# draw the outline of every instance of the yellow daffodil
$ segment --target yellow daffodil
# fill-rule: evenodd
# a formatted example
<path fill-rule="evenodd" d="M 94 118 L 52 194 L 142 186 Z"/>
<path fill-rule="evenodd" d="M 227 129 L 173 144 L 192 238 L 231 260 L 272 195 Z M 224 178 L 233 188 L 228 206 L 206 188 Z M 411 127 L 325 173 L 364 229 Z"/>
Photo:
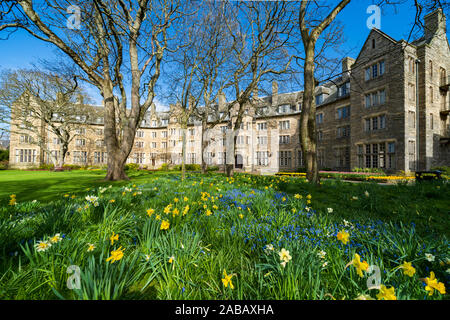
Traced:
<path fill-rule="evenodd" d="M 88 245 L 87 243 L 88 247 L 87 251 L 90 252 L 91 252 L 96 248 L 94 244 L 92 244 L 88 243 Z"/>
<path fill-rule="evenodd" d="M 184 202 L 187 202 L 189 199 L 186 197 L 183 198 Z"/>
<path fill-rule="evenodd" d="M 174 208 L 172 212 L 173 216 L 175 216 L 179 214 L 179 210 L 176 208 Z"/>
<path fill-rule="evenodd" d="M 429 296 L 433 295 L 435 289 L 439 291 L 441 294 L 445 294 L 446 292 L 445 285 L 442 283 L 437 281 L 439 280 L 435 278 L 435 275 L 433 271 L 430 272 L 430 277 L 425 278 L 424 280 L 426 284 L 425 290 L 428 291 L 429 291 Z"/>
<path fill-rule="evenodd" d="M 234 286 L 231 279 L 233 276 L 233 274 L 229 275 L 227 275 L 225 268 L 223 274 L 224 278 L 222 280 L 223 285 L 226 287 L 228 287 L 228 284 L 232 290 L 233 288 L 234 290 Z"/>
<path fill-rule="evenodd" d="M 379 290 L 380 290 L 378 294 L 377 295 L 377 299 L 380 300 L 397 300 L 396 296 L 395 295 L 395 289 L 394 287 L 390 287 L 389 290 L 386 286 L 382 285 L 381 285 Z"/>
<path fill-rule="evenodd" d="M 297 199 L 302 199 L 302 196 L 298 194 L 295 194 L 294 198 L 295 197 Z"/>
<path fill-rule="evenodd" d="M 179 200 L 179 199 L 175 197 L 173 200 L 176 204 Z"/>
<path fill-rule="evenodd" d="M 239 214 L 240 219 L 243 219 L 244 215 L 243 214 Z"/>
<path fill-rule="evenodd" d="M 173 256 L 169 257 L 169 258 L 168 262 L 170 263 L 174 263 L 172 262 L 176 259 L 174 258 L 176 257 Z"/>
<path fill-rule="evenodd" d="M 357 272 L 357 274 L 361 277 L 363 277 L 363 275 L 362 271 L 367 271 L 369 267 L 368 263 L 365 261 L 360 262 L 360 257 L 359 255 L 355 253 L 354 258 L 352 261 L 352 265 L 356 268 Z"/>
<path fill-rule="evenodd" d="M 150 218 L 152 216 L 155 211 L 154 209 L 149 209 L 147 210 L 147 214 Z"/>
<path fill-rule="evenodd" d="M 50 238 L 50 242 L 52 243 L 56 243 L 62 240 L 62 239 L 59 233 L 56 234 L 56 235 Z"/>
<path fill-rule="evenodd" d="M 349 233 L 344 230 L 340 231 L 337 235 L 337 239 L 343 243 L 345 246 L 349 240 Z"/>
<path fill-rule="evenodd" d="M 115 234 L 113 231 L 111 238 L 110 236 L 111 245 L 115 244 L 114 243 L 114 241 L 118 241 L 119 237 L 119 234 Z"/>
<path fill-rule="evenodd" d="M 404 269 L 404 274 L 410 277 L 411 277 L 415 274 L 416 270 L 412 265 L 411 262 L 408 262 L 404 261 L 404 262 L 401 266 L 400 264 L 400 268 Z"/>
<path fill-rule="evenodd" d="M 287 250 L 283 248 L 282 248 L 280 252 L 279 253 L 280 260 L 286 263 L 290 261 L 292 258 L 288 250 Z"/>
<path fill-rule="evenodd" d="M 110 201 L 109 199 L 109 203 L 115 203 L 115 199 L 111 199 Z"/>
<path fill-rule="evenodd" d="M 110 263 L 113 263 L 122 259 L 124 254 L 123 255 L 123 250 L 126 250 L 121 248 L 123 247 L 120 247 L 116 250 L 111 251 L 111 256 L 105 260 L 108 261 L 106 262 L 111 261 Z"/>
<path fill-rule="evenodd" d="M 40 241 L 35 245 L 36 251 L 40 252 L 48 250 L 51 247 L 51 243 L 44 241 Z"/>
<path fill-rule="evenodd" d="M 212 215 L 212 211 L 208 209 L 206 211 L 206 215 L 208 216 Z"/>
<path fill-rule="evenodd" d="M 168 230 L 170 225 L 169 221 L 165 220 L 163 220 L 160 227 L 160 230 Z"/>
<path fill-rule="evenodd" d="M 190 205 L 186 205 L 183 211 L 183 216 L 187 214 L 189 210 L 190 207 L 188 206 Z"/>

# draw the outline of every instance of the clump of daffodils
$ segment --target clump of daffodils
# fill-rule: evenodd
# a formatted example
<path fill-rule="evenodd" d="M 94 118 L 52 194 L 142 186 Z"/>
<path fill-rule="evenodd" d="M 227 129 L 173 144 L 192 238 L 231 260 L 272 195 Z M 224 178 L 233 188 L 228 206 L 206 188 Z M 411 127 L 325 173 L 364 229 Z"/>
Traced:
<path fill-rule="evenodd" d="M 17 195 L 14 194 L 10 195 L 10 199 L 9 204 L 10 206 L 14 206 L 17 202 L 16 200 L 16 196 Z"/>
<path fill-rule="evenodd" d="M 99 205 L 98 200 L 99 198 L 95 196 L 86 196 L 85 198 L 88 202 L 92 204 L 96 207 Z"/>
<path fill-rule="evenodd" d="M 286 262 L 287 264 L 292 258 L 288 250 L 282 248 L 280 252 L 279 251 L 279 255 L 281 262 L 280 264 L 284 267 L 286 266 Z"/>

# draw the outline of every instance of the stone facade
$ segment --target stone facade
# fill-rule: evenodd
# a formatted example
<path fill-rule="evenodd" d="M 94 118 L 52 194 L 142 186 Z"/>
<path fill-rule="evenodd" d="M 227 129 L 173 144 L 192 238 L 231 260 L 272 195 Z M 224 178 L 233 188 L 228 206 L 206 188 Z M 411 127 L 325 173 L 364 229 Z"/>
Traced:
<path fill-rule="evenodd" d="M 446 34 L 446 21 L 442 11 L 438 10 L 425 17 L 425 36 L 410 43 L 403 40 L 397 41 L 376 28 L 371 31 L 357 58 L 345 58 L 342 62 L 342 74 L 332 81 L 316 88 L 318 156 L 319 167 L 346 171 L 356 167 L 382 168 L 389 172 L 422 170 L 439 165 L 450 165 L 449 75 L 450 65 L 450 49 Z M 201 164 L 201 140 L 202 134 L 209 143 L 203 154 L 208 165 L 224 166 L 226 160 L 244 171 L 266 174 L 282 171 L 293 171 L 303 166 L 300 143 L 299 123 L 301 110 L 302 92 L 278 93 L 278 86 L 274 82 L 271 96 L 252 99 L 252 105 L 247 106 L 241 128 L 237 133 L 237 156 L 233 159 L 229 152 L 233 134 L 228 125 L 236 119 L 236 107 L 231 108 L 230 114 L 222 115 L 226 108 L 226 102 L 222 96 L 210 121 L 216 120 L 214 127 L 203 134 L 200 120 L 194 118 L 190 119 L 186 135 L 186 163 Z M 154 107 L 144 117 L 128 161 L 153 169 L 160 168 L 162 164 L 181 164 L 182 144 L 182 129 L 176 118 L 177 106 L 171 106 L 171 111 L 157 113 Z M 65 163 L 84 165 L 106 165 L 107 157 L 103 139 L 102 121 L 95 120 L 88 123 L 76 139 L 71 142 Z M 20 134 L 11 134 L 10 164 L 14 167 L 36 166 L 51 161 L 37 146 L 21 140 Z M 53 135 L 43 126 L 40 133 L 45 133 L 49 149 L 59 150 Z"/>

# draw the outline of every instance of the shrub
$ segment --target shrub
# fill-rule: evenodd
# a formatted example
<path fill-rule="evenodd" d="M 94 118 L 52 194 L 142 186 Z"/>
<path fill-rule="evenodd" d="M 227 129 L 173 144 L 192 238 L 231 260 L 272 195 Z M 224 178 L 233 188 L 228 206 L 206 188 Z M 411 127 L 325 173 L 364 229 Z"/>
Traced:
<path fill-rule="evenodd" d="M 9 160 L 9 150 L 0 150 L 0 162 Z"/>
<path fill-rule="evenodd" d="M 81 169 L 81 166 L 68 164 L 64 164 L 66 165 L 63 165 L 64 170 L 76 170 Z"/>
<path fill-rule="evenodd" d="M 52 164 L 41 164 L 39 167 L 40 170 L 49 170 L 49 171 L 54 169 L 54 165 Z"/>
<path fill-rule="evenodd" d="M 219 167 L 217 166 L 209 166 L 207 169 L 208 172 L 213 171 L 218 171 L 219 169 Z"/>
<path fill-rule="evenodd" d="M 134 163 L 128 163 L 130 164 L 126 164 L 125 167 L 125 171 L 134 170 L 134 171 L 139 170 L 139 165 Z"/>
<path fill-rule="evenodd" d="M 164 171 L 168 171 L 169 169 L 169 165 L 167 163 L 163 163 L 160 168 L 159 170 Z"/>
<path fill-rule="evenodd" d="M 6 170 L 8 167 L 8 163 L 10 163 L 6 160 L 4 161 L 0 161 L 0 170 Z"/>
<path fill-rule="evenodd" d="M 450 167 L 448 166 L 440 166 L 438 167 L 434 167 L 430 169 L 433 171 L 440 171 L 444 174 L 448 176 L 449 174 L 450 176 Z"/>

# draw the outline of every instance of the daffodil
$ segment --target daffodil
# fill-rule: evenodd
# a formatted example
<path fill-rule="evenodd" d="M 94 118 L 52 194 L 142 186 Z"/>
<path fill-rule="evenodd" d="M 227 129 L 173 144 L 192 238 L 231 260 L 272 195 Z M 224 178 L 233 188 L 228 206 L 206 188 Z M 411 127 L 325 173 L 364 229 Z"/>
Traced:
<path fill-rule="evenodd" d="M 380 290 L 378 294 L 377 295 L 377 299 L 380 300 L 397 300 L 396 296 L 395 295 L 395 289 L 394 287 L 390 287 L 389 290 L 386 286 L 382 285 L 381 285 L 379 290 Z"/>
<path fill-rule="evenodd" d="M 362 271 L 367 271 L 369 267 L 368 263 L 365 261 L 360 262 L 360 257 L 359 255 L 355 253 L 354 258 L 352 261 L 352 265 L 356 268 L 357 272 L 357 274 L 361 277 L 363 277 L 363 275 Z"/>
<path fill-rule="evenodd" d="M 40 241 L 36 244 L 35 245 L 36 251 L 39 252 L 45 251 L 49 249 L 51 247 L 51 243 L 46 241 Z"/>
<path fill-rule="evenodd" d="M 333 208 L 327 208 L 327 212 L 329 213 L 333 213 Z"/>
<path fill-rule="evenodd" d="M 174 258 L 176 257 L 173 256 L 169 257 L 169 258 L 168 262 L 170 263 L 174 263 L 172 262 L 176 259 Z"/>
<path fill-rule="evenodd" d="M 115 244 L 114 243 L 114 241 L 118 241 L 119 237 L 119 234 L 115 234 L 114 231 L 113 232 L 110 238 L 111 245 Z"/>
<path fill-rule="evenodd" d="M 404 262 L 401 266 L 400 264 L 400 268 L 404 269 L 404 274 L 410 277 L 411 277 L 415 274 L 416 270 L 412 265 L 411 262 L 408 262 L 404 261 Z"/>
<path fill-rule="evenodd" d="M 222 280 L 223 285 L 226 287 L 230 286 L 231 289 L 234 289 L 234 286 L 231 279 L 232 279 L 233 275 L 234 274 L 227 275 L 225 268 L 223 274 L 224 278 Z"/>
<path fill-rule="evenodd" d="M 147 210 L 147 214 L 150 218 L 152 216 L 155 211 L 154 209 L 149 209 Z"/>
<path fill-rule="evenodd" d="M 292 258 L 290 254 L 289 255 L 289 251 L 283 248 L 282 248 L 280 252 L 279 253 L 280 260 L 286 263 L 290 261 Z"/>
<path fill-rule="evenodd" d="M 62 240 L 62 238 L 58 232 L 57 234 L 56 234 L 52 237 L 51 237 L 49 241 L 52 243 L 56 243 Z"/>
<path fill-rule="evenodd" d="M 294 198 L 295 197 L 297 199 L 302 199 L 302 196 L 298 194 L 295 194 Z"/>
<path fill-rule="evenodd" d="M 160 227 L 160 230 L 168 230 L 170 225 L 169 221 L 165 220 L 163 220 Z"/>
<path fill-rule="evenodd" d="M 429 292 L 429 296 L 432 296 L 434 292 L 435 289 L 439 291 L 441 294 L 445 294 L 446 292 L 445 286 L 442 282 L 438 282 L 438 281 L 435 277 L 435 275 L 433 271 L 431 271 L 430 274 L 430 276 L 424 279 L 426 285 L 425 290 Z"/>
<path fill-rule="evenodd" d="M 94 244 L 88 243 L 88 245 L 87 243 L 88 247 L 87 251 L 90 252 L 91 252 L 96 248 Z"/>
<path fill-rule="evenodd" d="M 430 262 L 434 262 L 435 258 L 435 256 L 431 254 L 427 253 L 425 255 L 426 260 Z"/>
<path fill-rule="evenodd" d="M 121 248 L 123 247 L 120 247 L 116 250 L 111 251 L 111 256 L 105 260 L 108 261 L 106 262 L 111 261 L 110 263 L 113 263 L 122 259 L 124 254 L 123 255 L 123 250 L 126 250 Z"/>
<path fill-rule="evenodd" d="M 343 243 L 345 246 L 349 240 L 349 233 L 344 230 L 341 230 L 337 235 L 337 239 Z"/>

